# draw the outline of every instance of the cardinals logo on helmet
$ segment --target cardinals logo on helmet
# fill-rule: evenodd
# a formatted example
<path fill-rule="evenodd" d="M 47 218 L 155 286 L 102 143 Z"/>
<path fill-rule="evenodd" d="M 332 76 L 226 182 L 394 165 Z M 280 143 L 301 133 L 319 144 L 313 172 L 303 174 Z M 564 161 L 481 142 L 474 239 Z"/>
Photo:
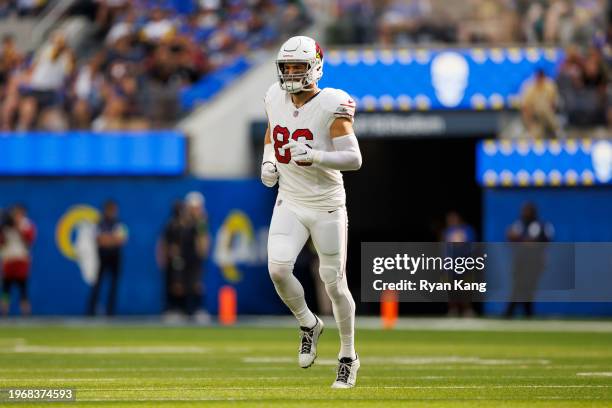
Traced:
<path fill-rule="evenodd" d="M 322 49 L 318 43 L 315 43 L 316 49 L 316 57 L 318 60 L 322 60 L 323 58 L 323 53 Z"/>

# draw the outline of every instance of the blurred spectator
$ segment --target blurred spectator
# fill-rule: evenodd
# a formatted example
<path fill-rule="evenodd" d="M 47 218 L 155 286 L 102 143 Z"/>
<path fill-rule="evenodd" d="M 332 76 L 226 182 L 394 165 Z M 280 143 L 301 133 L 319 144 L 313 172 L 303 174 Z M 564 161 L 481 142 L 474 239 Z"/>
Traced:
<path fill-rule="evenodd" d="M 584 64 L 583 81 L 585 86 L 590 87 L 602 94 L 604 93 L 608 78 L 607 77 L 606 68 L 601 51 L 595 47 L 591 47 L 587 53 Z"/>
<path fill-rule="evenodd" d="M 15 15 L 18 17 L 34 17 L 40 14 L 45 8 L 48 3 L 48 0 L 0 0 L 0 19 Z"/>
<path fill-rule="evenodd" d="M 142 116 L 141 107 L 142 103 L 140 101 L 142 97 L 136 73 L 129 71 L 130 65 L 119 62 L 111 65 L 110 74 L 100 91 L 105 104 L 100 114 L 92 123 L 92 129 L 96 131 L 102 131 L 126 129 L 133 130 L 149 128 L 149 122 Z"/>
<path fill-rule="evenodd" d="M 13 36 L 9 34 L 3 36 L 2 41 L 2 47 L 0 51 L 0 101 L 5 97 L 5 84 L 8 82 L 10 74 L 19 66 L 23 59 L 22 54 L 17 50 Z"/>
<path fill-rule="evenodd" d="M 175 32 L 176 29 L 173 22 L 168 17 L 168 13 L 164 12 L 161 8 L 155 7 L 150 14 L 149 20 L 142 29 L 141 34 L 142 38 L 146 42 L 155 44 L 165 39 L 171 38 Z"/>
<path fill-rule="evenodd" d="M 103 100 L 102 90 L 105 81 L 104 77 L 103 66 L 106 57 L 104 53 L 100 52 L 95 56 L 85 65 L 80 68 L 76 76 L 74 83 L 72 96 L 73 100 L 72 118 L 73 127 L 80 129 L 88 129 L 91 125 L 92 117 L 98 113 L 102 108 Z"/>
<path fill-rule="evenodd" d="M 170 121 L 176 118 L 179 113 L 179 92 L 182 87 L 184 79 L 189 78 L 189 74 L 182 70 L 181 61 L 177 56 L 184 51 L 181 47 L 174 48 L 165 44 L 156 47 L 152 56 L 148 59 L 146 68 L 148 75 L 147 85 L 148 103 L 144 106 L 148 117 L 155 118 L 157 123 Z"/>
<path fill-rule="evenodd" d="M 527 85 L 523 91 L 522 97 L 521 110 L 523 121 L 527 131 L 530 136 L 535 138 L 550 137 L 554 137 L 558 135 L 559 125 L 556 115 L 556 109 L 558 105 L 559 97 L 558 90 L 555 82 L 548 78 L 542 69 L 536 72 L 534 81 Z"/>
<path fill-rule="evenodd" d="M 172 318 L 185 309 L 185 292 L 183 275 L 185 268 L 185 263 L 182 253 L 182 239 L 186 217 L 184 204 L 181 200 L 173 204 L 170 218 L 164 228 L 158 247 L 158 263 L 164 272 L 165 278 L 165 308 L 164 313 L 168 318 Z"/>
<path fill-rule="evenodd" d="M 19 86 L 21 81 L 25 79 L 18 71 L 18 70 L 24 59 L 22 55 L 17 49 L 12 35 L 4 35 L 2 41 L 2 48 L 0 52 L 0 130 L 8 130 L 12 128 L 12 123 L 15 112 L 17 111 L 19 99 Z"/>
<path fill-rule="evenodd" d="M 18 286 L 20 293 L 20 310 L 22 315 L 29 315 L 31 312 L 31 307 L 28 299 L 27 288 L 27 284 L 31 262 L 30 250 L 36 235 L 36 230 L 34 225 L 31 220 L 27 217 L 27 212 L 24 206 L 18 204 L 12 207 L 7 213 L 1 214 L 0 218 L 0 257 L 2 260 L 2 297 L 0 300 L 0 313 L 5 316 L 9 313 L 11 290 L 13 285 Z"/>
<path fill-rule="evenodd" d="M 529 43 L 537 43 L 542 41 L 544 37 L 544 30 L 545 10 L 544 6 L 541 2 L 535 1 L 537 2 L 531 2 L 523 20 L 523 27 L 525 39 Z"/>
<path fill-rule="evenodd" d="M 208 257 L 210 245 L 210 240 L 207 215 L 205 209 L 205 200 L 201 193 L 193 191 L 186 195 L 185 200 L 186 220 L 181 252 L 185 263 L 185 271 L 186 311 L 189 316 L 193 316 L 198 322 L 204 323 L 208 322 L 209 317 L 204 307 L 205 301 L 204 297 L 205 293 L 205 289 L 203 285 L 203 274 L 204 262 Z"/>
<path fill-rule="evenodd" d="M 95 283 L 90 296 L 88 307 L 88 315 L 95 315 L 98 304 L 98 300 L 101 283 L 105 275 L 109 273 L 110 285 L 108 301 L 105 313 L 109 316 L 115 315 L 116 297 L 120 272 L 122 247 L 124 246 L 128 238 L 127 227 L 118 219 L 119 211 L 117 203 L 109 199 L 104 205 L 102 218 L 98 226 L 96 242 L 98 246 L 99 268 Z"/>
<path fill-rule="evenodd" d="M 476 234 L 472 226 L 466 223 L 458 212 L 454 211 L 450 211 L 446 216 L 446 227 L 442 233 L 444 242 L 457 243 L 465 243 L 474 242 L 476 239 Z"/>
<path fill-rule="evenodd" d="M 143 120 L 133 119 L 128 115 L 129 106 L 125 99 L 118 97 L 113 98 L 109 98 L 101 114 L 96 118 L 92 124 L 92 130 L 99 131 L 133 130 L 144 129 L 148 129 L 148 124 Z"/>
<path fill-rule="evenodd" d="M 110 29 L 106 36 L 105 41 L 106 45 L 111 45 L 121 38 L 126 36 L 131 38 L 136 33 L 138 29 L 136 12 L 131 8 L 126 11 L 124 15 L 117 19 Z"/>
<path fill-rule="evenodd" d="M 193 191 L 186 195 L 184 202 L 178 202 L 173 205 L 171 216 L 165 226 L 158 248 L 158 262 L 165 273 L 166 288 L 165 293 L 166 300 L 165 317 L 169 322 L 182 316 L 193 317 L 198 323 L 208 323 L 210 318 L 205 308 L 205 289 L 203 283 L 203 264 L 208 256 L 210 244 L 207 215 L 205 209 L 205 200 L 201 193 Z"/>
<path fill-rule="evenodd" d="M 11 13 L 12 9 L 12 0 L 0 0 L 0 19 L 8 17 Z"/>
<path fill-rule="evenodd" d="M 328 32 L 328 36 L 330 40 L 337 44 L 366 44 L 375 42 L 376 37 L 376 27 L 371 23 L 375 18 L 376 8 L 373 0 L 339 0 L 336 4 L 335 17 L 335 22 L 330 28 Z"/>
<path fill-rule="evenodd" d="M 391 0 L 387 5 L 379 20 L 380 24 L 379 28 L 381 43 L 385 45 L 396 43 L 408 43 L 417 41 L 420 33 L 425 27 L 430 19 L 432 11 L 432 6 L 430 0 L 413 0 L 409 1 L 399 0 Z"/>
<path fill-rule="evenodd" d="M 346 44 L 378 43 L 384 45 L 395 45 L 438 42 L 449 43 L 486 43 L 491 44 L 525 42 L 532 43 L 589 44 L 598 31 L 606 28 L 605 11 L 606 5 L 604 0 L 577 1 L 563 0 L 541 0 L 537 1 L 515 0 L 474 0 L 458 2 L 443 0 L 334 0 L 335 15 L 329 30 L 331 43 Z M 376 39 L 372 33 L 372 28 L 378 31 Z"/>
<path fill-rule="evenodd" d="M 253 8 L 253 15 L 257 15 L 265 21 L 268 28 L 268 33 L 271 37 L 283 40 L 292 34 L 300 31 L 310 24 L 312 20 L 301 0 L 278 0 L 274 1 L 262 0 L 257 2 Z"/>
<path fill-rule="evenodd" d="M 571 46 L 566 49 L 566 56 L 560 68 L 559 75 L 557 79 L 559 86 L 562 91 L 564 87 L 580 88 L 583 84 L 582 72 L 583 68 L 583 59 L 579 47 L 575 46 Z M 563 82 L 567 80 L 567 84 Z"/>
<path fill-rule="evenodd" d="M 164 228 L 159 247 L 159 262 L 165 273 L 166 285 L 166 316 L 168 320 L 172 320 L 182 315 L 193 317 L 198 323 L 207 323 L 210 318 L 204 306 L 205 302 L 204 298 L 205 290 L 203 282 L 203 262 L 207 259 L 210 245 L 207 214 L 204 205 L 204 196 L 195 190 L 185 196 L 185 202 L 176 202 L 172 207 L 172 213 Z"/>
<path fill-rule="evenodd" d="M 554 229 L 551 224 L 539 220 L 536 206 L 529 202 L 522 206 L 520 218 L 511 225 L 507 232 L 507 240 L 516 244 L 512 246 L 513 252 L 513 284 L 510 302 L 504 314 L 508 318 L 512 317 L 519 306 L 523 306 L 527 317 L 533 316 L 533 298 L 538 286 L 539 280 L 546 267 L 546 247 L 542 244 L 552 240 L 554 235 Z"/>
<path fill-rule="evenodd" d="M 119 17 L 128 8 L 130 1 L 128 0 L 94 0 L 95 3 L 97 3 L 96 22 L 99 27 L 105 30 L 112 24 L 113 20 Z"/>
<path fill-rule="evenodd" d="M 34 16 L 38 14 L 43 10 L 47 3 L 47 0 L 17 0 L 17 11 L 19 16 Z"/>
<path fill-rule="evenodd" d="M 122 63 L 128 66 L 125 68 L 135 71 L 142 71 L 141 60 L 145 58 L 145 54 L 144 47 L 136 41 L 135 37 L 131 34 L 117 36 L 115 40 L 108 44 L 105 63 L 108 68 L 108 74 L 112 76 L 117 74 L 112 70 L 117 68 L 112 64 Z"/>
<path fill-rule="evenodd" d="M 469 257 L 474 256 L 471 244 L 476 240 L 476 235 L 474 229 L 466 223 L 458 212 L 454 211 L 450 211 L 446 216 L 446 227 L 442 233 L 442 241 L 449 244 L 446 248 L 447 252 L 446 256 L 455 257 Z M 462 316 L 465 317 L 474 317 L 475 313 L 472 304 L 471 294 L 455 291 L 449 292 L 448 311 L 448 315 L 452 317 Z M 473 272 L 470 273 L 466 272 L 462 275 L 458 275 L 451 270 L 449 278 L 452 281 L 459 279 L 467 282 L 474 281 Z"/>
<path fill-rule="evenodd" d="M 63 111 L 57 112 L 63 102 L 65 85 L 74 68 L 74 56 L 71 50 L 67 45 L 64 35 L 57 31 L 53 36 L 51 43 L 42 50 L 33 63 L 32 72 L 28 85 L 22 92 L 23 97 L 20 103 L 18 130 L 29 130 L 34 123 L 38 112 L 46 109 L 48 113 L 63 115 Z M 52 128 L 58 126 L 51 123 L 42 124 L 42 128 Z M 64 120 L 61 116 L 59 120 Z"/>
<path fill-rule="evenodd" d="M 550 5 L 545 16 L 543 38 L 544 42 L 549 43 L 562 43 L 566 44 L 570 42 L 575 28 L 572 16 L 572 6 L 569 2 L 562 0 L 561 1 L 557 0 L 550 3 Z"/>
<path fill-rule="evenodd" d="M 566 58 L 560 68 L 557 80 L 563 111 L 567 116 L 569 124 L 573 126 L 589 126 L 606 124 L 607 118 L 609 81 L 608 68 L 601 49 L 594 47 L 589 48 L 585 56 L 577 46 L 571 46 L 566 49 Z"/>
<path fill-rule="evenodd" d="M 588 16 L 580 11 L 581 9 L 577 2 L 562 0 L 551 0 L 547 2 L 531 2 L 525 16 L 523 29 L 526 40 L 530 43 L 554 43 L 569 44 L 580 39 L 584 24 L 592 21 L 596 16 Z"/>
<path fill-rule="evenodd" d="M 0 129 L 4 131 L 12 130 L 14 128 L 14 124 L 21 99 L 22 98 L 20 90 L 25 88 L 28 84 L 31 76 L 31 67 L 28 60 L 23 62 L 17 69 L 12 72 L 5 87 L 3 101 L 1 98 L 0 111 Z"/>

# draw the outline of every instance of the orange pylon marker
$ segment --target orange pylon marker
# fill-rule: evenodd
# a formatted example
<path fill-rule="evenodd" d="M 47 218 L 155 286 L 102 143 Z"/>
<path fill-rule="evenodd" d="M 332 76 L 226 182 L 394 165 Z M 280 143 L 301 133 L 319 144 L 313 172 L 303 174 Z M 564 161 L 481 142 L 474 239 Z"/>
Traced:
<path fill-rule="evenodd" d="M 398 295 L 396 291 L 387 290 L 382 293 L 381 298 L 381 305 L 380 305 L 382 325 L 384 329 L 393 329 L 397 323 L 398 315 Z"/>
<path fill-rule="evenodd" d="M 220 323 L 223 325 L 231 325 L 235 323 L 237 319 L 237 296 L 235 288 L 226 284 L 225 286 L 221 287 L 219 291 L 218 301 L 219 303 L 219 314 L 218 318 Z"/>

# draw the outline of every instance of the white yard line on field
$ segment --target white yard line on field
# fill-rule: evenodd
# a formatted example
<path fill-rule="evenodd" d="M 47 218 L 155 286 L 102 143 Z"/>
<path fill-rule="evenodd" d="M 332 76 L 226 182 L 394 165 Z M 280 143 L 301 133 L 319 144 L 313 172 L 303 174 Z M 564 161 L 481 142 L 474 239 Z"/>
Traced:
<path fill-rule="evenodd" d="M 595 376 L 608 377 L 612 377 L 612 372 L 580 372 L 575 375 L 582 376 Z"/>
<path fill-rule="evenodd" d="M 444 356 L 437 357 L 362 357 L 361 360 L 363 364 L 380 365 L 415 365 L 438 364 L 469 364 L 495 366 L 506 365 L 517 365 L 528 364 L 545 365 L 550 364 L 550 360 L 540 359 L 486 359 L 478 357 Z M 244 357 L 242 361 L 246 363 L 261 364 L 295 363 L 295 359 L 291 357 L 269 357 L 264 356 L 260 357 Z M 319 359 L 315 362 L 320 365 L 336 365 L 338 362 L 332 359 Z"/>
<path fill-rule="evenodd" d="M 394 328 L 401 330 L 468 331 L 525 332 L 589 332 L 612 333 L 612 321 L 596 321 L 548 320 L 519 320 L 468 318 L 400 318 Z M 363 320 L 359 316 L 356 320 L 357 327 L 371 329 L 380 329 L 381 325 L 380 319 L 375 320 L 371 319 Z"/>
<path fill-rule="evenodd" d="M 130 397 L 125 399 L 109 398 L 79 398 L 75 401 L 80 402 L 146 402 L 152 402 L 175 401 L 180 402 L 191 401 L 195 402 L 202 401 L 200 402 L 209 401 L 242 401 L 253 400 L 250 398 L 233 398 L 235 397 L 227 398 L 177 398 L 173 397 L 163 398 L 134 398 Z"/>
<path fill-rule="evenodd" d="M 398 319 L 394 330 L 470 331 L 521 332 L 589 332 L 612 333 L 612 320 L 547 320 L 543 319 L 525 320 L 514 320 L 483 318 L 411 318 L 403 317 Z M 197 326 L 190 322 L 174 325 L 165 324 L 159 316 L 144 316 L 139 318 L 131 318 L 119 317 L 107 319 L 100 319 L 65 317 L 33 317 L 26 320 L 15 318 L 0 320 L 0 327 L 46 327 L 50 325 L 56 327 L 83 328 L 100 327 L 159 327 L 216 329 L 216 325 Z M 277 328 L 296 328 L 296 322 L 293 316 L 239 316 L 236 327 Z M 358 316 L 355 323 L 357 329 L 368 329 L 379 330 L 383 327 L 380 318 L 372 316 Z M 332 317 L 324 317 L 324 322 L 329 323 L 329 327 L 335 327 L 335 322 Z"/>
<path fill-rule="evenodd" d="M 0 368 L 0 373 L 5 372 L 17 373 L 18 372 L 28 372 L 26 373 L 35 372 L 147 372 L 158 371 L 162 372 L 173 371 L 189 372 L 190 371 L 203 371 L 207 369 L 203 367 L 179 367 L 171 368 L 159 367 L 143 368 L 145 367 L 137 368 L 130 367 L 122 368 L 109 368 L 87 367 L 81 368 Z"/>
<path fill-rule="evenodd" d="M 41 345 L 34 345 L 18 344 L 11 347 L 0 348 L 2 352 L 20 353 L 65 354 L 156 354 L 181 354 L 208 353 L 211 349 L 194 346 L 102 346 L 80 347 L 49 346 Z"/>

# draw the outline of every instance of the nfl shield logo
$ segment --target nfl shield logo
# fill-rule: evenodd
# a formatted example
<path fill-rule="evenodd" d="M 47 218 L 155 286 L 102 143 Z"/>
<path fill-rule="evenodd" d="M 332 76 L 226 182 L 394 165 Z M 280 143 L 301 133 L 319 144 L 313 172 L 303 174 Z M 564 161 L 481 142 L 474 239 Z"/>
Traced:
<path fill-rule="evenodd" d="M 294 110 L 293 117 L 297 117 L 299 113 L 297 110 L 295 112 Z"/>

